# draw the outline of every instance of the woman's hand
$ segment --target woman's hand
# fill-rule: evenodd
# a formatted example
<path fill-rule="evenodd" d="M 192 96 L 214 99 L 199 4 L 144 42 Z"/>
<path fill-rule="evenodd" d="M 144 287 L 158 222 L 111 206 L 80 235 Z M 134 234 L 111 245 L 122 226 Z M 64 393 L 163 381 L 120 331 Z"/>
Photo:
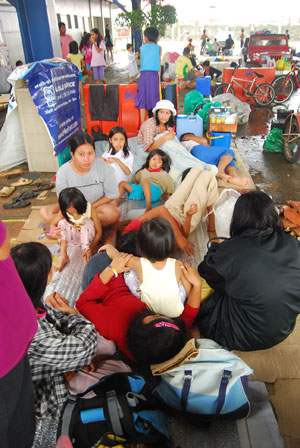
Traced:
<path fill-rule="evenodd" d="M 189 258 L 194 255 L 194 244 L 192 243 L 186 238 L 182 235 L 178 237 L 177 236 L 176 241 L 177 245 L 179 249 L 183 250 Z"/>
<path fill-rule="evenodd" d="M 118 163 L 119 159 L 118 158 L 110 157 L 106 159 L 106 163 L 107 162 L 111 164 L 114 163 Z"/>
<path fill-rule="evenodd" d="M 175 139 L 173 138 L 176 137 L 176 133 L 172 131 L 170 131 L 166 133 L 163 137 L 165 141 L 171 140 Z"/>
<path fill-rule="evenodd" d="M 115 257 L 111 263 L 111 267 L 116 269 L 117 272 L 120 273 L 124 272 L 130 269 L 127 264 L 129 261 L 133 256 L 133 255 L 125 253 L 119 253 L 119 255 Z"/>
<path fill-rule="evenodd" d="M 98 253 L 104 251 L 106 251 L 107 255 L 112 259 L 113 259 L 121 253 L 115 248 L 115 247 L 110 244 L 106 244 L 106 245 L 100 247 L 98 251 Z"/>
<path fill-rule="evenodd" d="M 196 268 L 183 261 L 180 266 L 182 270 L 184 277 L 194 286 L 192 287 L 197 287 L 201 289 L 202 284 L 202 280 Z"/>
<path fill-rule="evenodd" d="M 70 306 L 68 302 L 60 293 L 56 292 L 53 293 L 46 297 L 45 302 L 46 303 L 56 309 L 66 314 L 78 314 L 78 313 L 74 308 Z"/>

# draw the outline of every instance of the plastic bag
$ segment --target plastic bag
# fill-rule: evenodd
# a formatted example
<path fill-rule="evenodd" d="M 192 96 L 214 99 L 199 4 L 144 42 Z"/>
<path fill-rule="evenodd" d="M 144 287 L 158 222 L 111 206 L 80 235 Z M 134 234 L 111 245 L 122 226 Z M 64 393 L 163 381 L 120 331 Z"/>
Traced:
<path fill-rule="evenodd" d="M 284 70 L 285 60 L 284 62 L 284 58 L 283 56 L 278 60 L 276 62 L 276 69 L 279 70 Z"/>
<path fill-rule="evenodd" d="M 270 132 L 267 138 L 264 142 L 263 147 L 264 151 L 276 152 L 283 153 L 284 143 L 284 142 L 282 138 L 282 130 L 278 128 L 273 128 Z"/>
<path fill-rule="evenodd" d="M 192 90 L 192 91 L 186 94 L 184 100 L 184 112 L 187 116 L 188 115 L 192 114 L 197 106 L 203 104 L 203 96 L 200 92 L 196 90 Z"/>
<path fill-rule="evenodd" d="M 230 237 L 230 225 L 235 204 L 240 195 L 240 193 L 235 190 L 231 189 L 224 189 L 215 203 L 212 208 L 212 212 L 214 213 L 215 217 L 215 223 L 216 235 L 221 238 L 221 237 L 228 238 Z"/>
<path fill-rule="evenodd" d="M 214 100 L 217 101 L 221 102 L 222 107 L 229 108 L 231 109 L 231 113 L 237 113 L 238 120 L 238 124 L 247 124 L 249 119 L 249 117 L 251 110 L 250 105 L 244 102 L 243 102 L 236 97 L 230 93 L 223 93 L 225 94 L 218 95 L 214 97 Z"/>

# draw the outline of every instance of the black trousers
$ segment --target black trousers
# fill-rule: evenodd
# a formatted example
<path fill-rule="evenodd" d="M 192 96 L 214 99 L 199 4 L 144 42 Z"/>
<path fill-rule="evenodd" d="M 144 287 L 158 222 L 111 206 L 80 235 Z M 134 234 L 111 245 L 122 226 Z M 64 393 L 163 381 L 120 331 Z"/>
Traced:
<path fill-rule="evenodd" d="M 27 356 L 27 354 L 10 372 L 0 379 L 0 444 L 1 448 L 29 448 L 32 446 L 35 429 L 35 414 L 33 388 L 30 368 Z"/>

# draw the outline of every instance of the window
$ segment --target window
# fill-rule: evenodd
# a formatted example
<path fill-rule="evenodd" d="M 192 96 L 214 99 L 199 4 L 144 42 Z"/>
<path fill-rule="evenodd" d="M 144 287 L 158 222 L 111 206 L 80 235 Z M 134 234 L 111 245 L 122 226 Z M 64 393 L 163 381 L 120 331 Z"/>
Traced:
<path fill-rule="evenodd" d="M 57 14 L 57 22 L 60 23 L 61 21 L 61 15 L 59 14 Z"/>
<path fill-rule="evenodd" d="M 77 15 L 74 15 L 74 21 L 75 27 L 77 30 L 78 26 L 78 19 Z"/>
<path fill-rule="evenodd" d="M 67 20 L 68 28 L 71 29 L 72 28 L 71 17 L 68 13 L 67 16 Z"/>

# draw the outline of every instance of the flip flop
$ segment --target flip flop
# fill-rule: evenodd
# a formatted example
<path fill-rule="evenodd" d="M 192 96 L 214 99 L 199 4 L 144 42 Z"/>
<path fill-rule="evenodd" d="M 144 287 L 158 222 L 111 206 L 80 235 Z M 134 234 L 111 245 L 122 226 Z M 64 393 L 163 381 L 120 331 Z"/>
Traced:
<path fill-rule="evenodd" d="M 40 178 L 40 174 L 32 172 L 28 172 L 24 174 L 23 177 L 27 179 L 34 180 L 36 180 Z"/>
<path fill-rule="evenodd" d="M 34 182 L 32 181 L 34 180 L 27 179 L 23 177 L 19 178 L 17 182 L 11 184 L 11 186 L 16 187 L 29 185 Z"/>
<path fill-rule="evenodd" d="M 15 187 L 11 187 L 5 186 L 0 190 L 0 197 L 7 197 L 11 195 L 15 190 Z"/>
<path fill-rule="evenodd" d="M 8 209 L 23 208 L 28 206 L 32 204 L 28 201 L 20 200 L 16 200 L 15 202 L 11 203 L 7 203 L 3 204 L 3 208 Z"/>
<path fill-rule="evenodd" d="M 18 200 L 24 200 L 34 198 L 37 196 L 38 196 L 38 194 L 37 192 L 29 191 L 25 191 L 18 196 L 14 198 L 13 197 L 13 202 L 17 201 Z"/>
<path fill-rule="evenodd" d="M 25 171 L 24 169 L 18 168 L 19 169 L 15 169 L 8 171 L 0 172 L 0 177 L 6 177 L 8 178 L 13 176 L 17 176 L 24 173 Z"/>
<path fill-rule="evenodd" d="M 34 192 L 39 192 L 52 189 L 53 187 L 54 189 L 54 185 L 49 183 L 37 183 L 35 187 L 31 190 Z"/>

